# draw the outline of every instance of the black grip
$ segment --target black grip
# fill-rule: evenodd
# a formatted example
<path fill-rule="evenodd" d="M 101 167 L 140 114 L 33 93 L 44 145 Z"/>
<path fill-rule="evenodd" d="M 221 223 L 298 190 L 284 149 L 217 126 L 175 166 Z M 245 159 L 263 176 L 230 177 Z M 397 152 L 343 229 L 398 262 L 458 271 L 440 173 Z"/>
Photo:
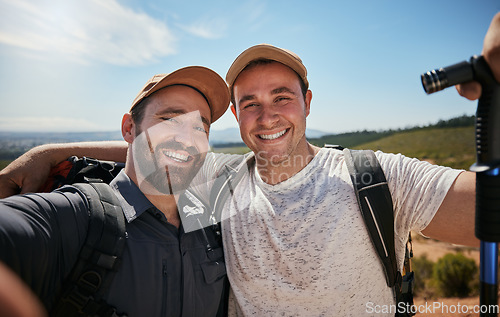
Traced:
<path fill-rule="evenodd" d="M 488 166 L 492 168 L 500 166 L 500 85 L 495 79 L 491 71 L 483 57 L 474 57 L 471 60 L 474 66 L 476 80 L 480 82 L 482 87 L 482 93 L 478 102 L 478 106 L 476 116 L 476 142 L 477 164 Z"/>
<path fill-rule="evenodd" d="M 499 175 L 495 175 L 488 172 L 476 173 L 476 209 L 475 232 L 477 238 L 483 241 L 494 242 L 500 242 L 500 179 Z"/>

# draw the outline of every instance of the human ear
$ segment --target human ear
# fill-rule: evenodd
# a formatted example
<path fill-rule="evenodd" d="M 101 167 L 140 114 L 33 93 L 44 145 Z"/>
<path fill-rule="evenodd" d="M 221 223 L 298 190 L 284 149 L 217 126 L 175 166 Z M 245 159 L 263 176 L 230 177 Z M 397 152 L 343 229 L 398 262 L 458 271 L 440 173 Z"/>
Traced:
<path fill-rule="evenodd" d="M 312 98 L 312 92 L 313 91 L 309 90 L 306 92 L 305 101 L 305 112 L 306 118 L 309 115 L 310 111 L 310 105 Z"/>
<path fill-rule="evenodd" d="M 133 142 L 135 138 L 135 124 L 130 113 L 125 113 L 122 119 L 122 123 L 121 127 L 122 135 L 125 141 L 129 143 Z"/>
<path fill-rule="evenodd" d="M 238 118 L 237 111 L 234 105 L 232 103 L 231 105 L 231 110 L 237 121 L 238 121 Z"/>

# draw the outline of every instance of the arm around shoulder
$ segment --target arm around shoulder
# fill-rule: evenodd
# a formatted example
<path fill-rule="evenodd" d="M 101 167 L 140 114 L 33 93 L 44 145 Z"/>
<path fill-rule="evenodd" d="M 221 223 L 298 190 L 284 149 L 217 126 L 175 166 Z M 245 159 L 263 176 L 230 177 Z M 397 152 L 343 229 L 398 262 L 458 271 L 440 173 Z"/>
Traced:
<path fill-rule="evenodd" d="M 85 142 L 58 144 L 49 144 L 38 146 L 30 150 L 18 158 L 6 167 L 0 172 L 0 198 L 8 197 L 17 194 L 22 194 L 30 192 L 37 192 L 47 179 L 50 172 L 51 168 L 73 155 L 81 157 L 85 156 L 100 159 L 114 161 L 125 162 L 127 149 L 127 143 L 123 141 L 106 141 L 104 142 Z"/>

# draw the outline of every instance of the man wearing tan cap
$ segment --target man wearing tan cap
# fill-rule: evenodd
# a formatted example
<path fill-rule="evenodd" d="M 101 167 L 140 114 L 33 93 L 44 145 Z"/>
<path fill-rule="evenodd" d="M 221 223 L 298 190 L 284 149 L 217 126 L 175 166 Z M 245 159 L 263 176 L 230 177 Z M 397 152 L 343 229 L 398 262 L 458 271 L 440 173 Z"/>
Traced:
<path fill-rule="evenodd" d="M 208 136 L 210 124 L 219 118 L 229 106 L 229 94 L 224 79 L 206 67 L 191 66 L 163 75 L 154 76 L 144 87 L 133 102 L 130 112 L 125 114 L 122 121 L 122 134 L 128 145 L 127 162 L 124 168 L 110 184 L 116 199 L 105 200 L 122 208 L 126 224 L 125 249 L 120 263 L 112 267 L 116 272 L 112 282 L 104 293 L 85 295 L 85 284 L 79 290 L 82 297 L 71 299 L 86 316 L 211 316 L 224 313 L 224 292 L 226 273 L 220 240 L 212 227 L 186 232 L 180 222 L 177 201 L 203 163 L 208 147 Z M 96 202 L 88 199 L 77 187 L 67 186 L 50 193 L 19 195 L 0 200 L 0 260 L 18 274 L 37 296 L 52 315 L 63 283 L 75 264 L 89 229 L 97 227 L 96 223 L 89 224 L 89 205 Z M 66 305 L 56 315 L 81 316 L 72 312 L 66 313 Z M 103 259 L 110 259 L 105 255 L 98 255 Z"/>
<path fill-rule="evenodd" d="M 271 45 L 264 44 L 250 47 L 237 57 L 227 74 L 233 104 L 232 109 L 239 123 L 242 137 L 254 154 L 256 159 L 234 189 L 232 197 L 225 202 L 222 215 L 224 250 L 231 288 L 229 315 L 246 316 L 355 316 L 375 315 L 368 310 L 375 305 L 393 305 L 395 301 L 393 292 L 386 284 L 383 268 L 373 248 L 361 216 L 342 152 L 334 149 L 319 148 L 308 143 L 305 137 L 306 118 L 311 110 L 312 93 L 308 88 L 307 71 L 299 57 L 291 52 Z M 422 232 L 428 236 L 459 244 L 473 244 L 477 242 L 473 234 L 474 194 L 474 174 L 433 165 L 403 156 L 377 152 L 377 156 L 387 178 L 394 204 L 397 262 L 402 265 L 405 240 L 410 230 Z M 490 29 L 498 34 L 485 40 L 484 55 L 500 79 L 500 33 L 500 15 L 496 15 Z M 205 177 L 210 177 L 237 159 L 233 156 L 207 155 L 202 171 Z M 462 85 L 459 92 L 469 98 L 477 97 L 477 85 Z M 211 190 L 210 182 L 196 188 L 197 194 L 208 199 Z M 394 316 L 393 312 L 385 314 L 381 313 L 376 316 Z"/>
<path fill-rule="evenodd" d="M 245 316 L 255 315 L 264 316 L 356 316 L 373 315 L 372 307 L 395 305 L 393 289 L 387 286 L 384 269 L 372 243 L 361 214 L 342 150 L 316 147 L 308 142 L 305 137 L 306 119 L 311 109 L 312 92 L 308 88 L 307 71 L 299 57 L 290 51 L 266 44 L 251 47 L 239 55 L 230 67 L 226 77 L 231 92 L 232 110 L 238 121 L 242 139 L 255 155 L 255 162 L 239 182 L 222 210 L 222 222 L 225 257 L 231 288 L 229 307 L 230 315 Z M 399 268 L 403 265 L 406 238 L 411 230 L 423 233 L 430 237 L 458 244 L 474 245 L 476 241 L 473 230 L 475 174 L 434 165 L 402 156 L 377 152 L 377 157 L 387 178 L 394 204 L 396 256 Z M 215 158 L 211 165 L 212 156 L 207 156 L 206 166 L 215 166 L 211 172 L 218 173 L 217 166 L 231 164 L 232 158 Z M 204 197 L 208 196 L 209 188 L 199 194 Z M 394 316 L 394 310 L 386 315 Z M 453 217 L 458 212 L 462 217 Z"/>

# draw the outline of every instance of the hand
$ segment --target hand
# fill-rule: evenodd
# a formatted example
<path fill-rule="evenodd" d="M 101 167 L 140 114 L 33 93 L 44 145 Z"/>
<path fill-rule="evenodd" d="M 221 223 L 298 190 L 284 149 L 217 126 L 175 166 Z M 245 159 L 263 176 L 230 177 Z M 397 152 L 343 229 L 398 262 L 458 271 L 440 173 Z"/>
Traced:
<path fill-rule="evenodd" d="M 51 169 L 57 162 L 53 162 L 50 157 L 46 153 L 46 147 L 40 146 L 30 150 L 18 158 L 2 170 L 0 172 L 0 198 L 3 198 L 18 194 L 22 194 L 32 192 L 36 192 L 47 179 Z"/>
<path fill-rule="evenodd" d="M 490 67 L 498 83 L 500 83 L 500 13 L 497 13 L 493 18 L 484 40 L 482 54 Z M 470 100 L 475 100 L 480 98 L 481 94 L 481 85 L 475 81 L 458 85 L 455 87 L 460 95 Z"/>
<path fill-rule="evenodd" d="M 8 267 L 0 261 L 0 278 L 2 282 L 0 285 L 0 316 L 9 317 L 43 317 L 47 316 L 47 313 L 39 300 L 29 287 Z"/>

